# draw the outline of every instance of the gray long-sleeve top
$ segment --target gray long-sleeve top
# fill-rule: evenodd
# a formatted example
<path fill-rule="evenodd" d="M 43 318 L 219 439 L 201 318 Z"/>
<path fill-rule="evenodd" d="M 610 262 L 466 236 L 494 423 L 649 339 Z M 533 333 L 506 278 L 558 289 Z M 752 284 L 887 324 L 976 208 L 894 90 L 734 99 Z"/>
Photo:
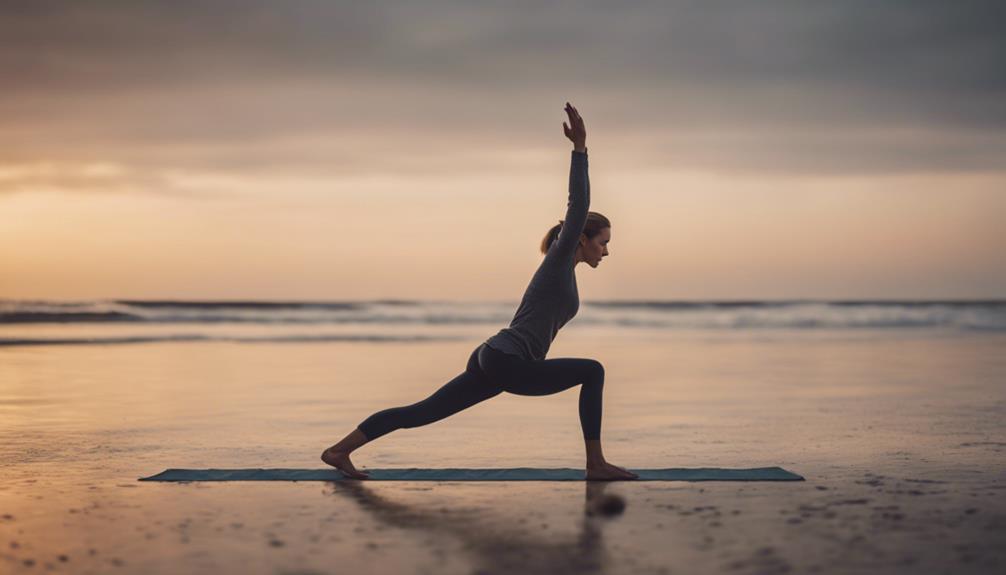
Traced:
<path fill-rule="evenodd" d="M 558 237 L 552 244 L 530 282 L 510 325 L 485 341 L 492 348 L 527 359 L 544 360 L 552 341 L 560 328 L 568 322 L 578 312 L 579 300 L 574 269 L 574 256 L 580 236 L 585 226 L 590 201 L 587 154 L 573 150 L 572 154 L 569 181 L 569 196 L 566 215 Z"/>

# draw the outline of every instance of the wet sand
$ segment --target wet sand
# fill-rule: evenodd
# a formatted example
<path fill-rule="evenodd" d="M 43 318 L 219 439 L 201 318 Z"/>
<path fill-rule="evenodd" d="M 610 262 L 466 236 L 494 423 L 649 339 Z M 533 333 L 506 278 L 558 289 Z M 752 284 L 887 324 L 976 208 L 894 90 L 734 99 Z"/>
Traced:
<path fill-rule="evenodd" d="M 580 483 L 352 482 L 152 484 L 135 480 L 168 467 L 320 467 L 319 451 L 375 409 L 414 401 L 454 375 L 477 342 L 370 345 L 281 345 L 177 344 L 1 350 L 0 564 L 5 572 L 128 573 L 344 573 L 358 570 L 376 573 L 991 573 L 1006 565 L 1006 417 L 1006 338 L 998 335 L 970 336 L 766 334 L 742 337 L 702 334 L 629 338 L 585 331 L 557 341 L 551 356 L 597 356 L 606 366 L 604 446 L 609 460 L 628 467 L 783 466 L 808 478 L 800 483 Z M 363 449 L 353 459 L 362 467 L 576 467 L 582 465 L 575 392 L 544 398 L 500 397 L 431 427 L 397 432 Z"/>

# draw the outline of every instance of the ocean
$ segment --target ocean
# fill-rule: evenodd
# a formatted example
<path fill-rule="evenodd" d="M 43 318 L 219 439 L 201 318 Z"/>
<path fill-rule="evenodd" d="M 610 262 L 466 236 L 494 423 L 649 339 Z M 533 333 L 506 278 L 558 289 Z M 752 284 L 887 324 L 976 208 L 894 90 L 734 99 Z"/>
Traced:
<path fill-rule="evenodd" d="M 294 342 L 362 342 L 443 341 L 487 337 L 508 324 L 518 303 L 389 300 L 332 302 L 121 300 L 67 302 L 0 300 L 0 346 L 29 345 L 149 343 L 163 341 Z M 1006 331 L 1006 300 L 968 301 L 890 301 L 583 301 L 578 314 L 563 331 L 624 333 L 647 331 L 767 332 L 786 330 L 805 332 L 891 330 L 922 330 L 957 333 Z"/>

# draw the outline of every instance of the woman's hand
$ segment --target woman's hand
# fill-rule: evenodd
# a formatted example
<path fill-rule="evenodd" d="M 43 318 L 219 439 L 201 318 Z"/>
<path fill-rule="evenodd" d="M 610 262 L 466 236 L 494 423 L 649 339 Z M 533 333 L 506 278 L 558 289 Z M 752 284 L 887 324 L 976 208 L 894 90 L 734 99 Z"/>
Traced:
<path fill-rule="evenodd" d="M 563 121 L 563 127 L 564 133 L 573 143 L 575 151 L 582 153 L 586 151 L 585 144 L 586 133 L 584 123 L 582 118 L 574 107 L 567 102 L 565 108 L 565 110 L 569 118 L 569 124 Z"/>

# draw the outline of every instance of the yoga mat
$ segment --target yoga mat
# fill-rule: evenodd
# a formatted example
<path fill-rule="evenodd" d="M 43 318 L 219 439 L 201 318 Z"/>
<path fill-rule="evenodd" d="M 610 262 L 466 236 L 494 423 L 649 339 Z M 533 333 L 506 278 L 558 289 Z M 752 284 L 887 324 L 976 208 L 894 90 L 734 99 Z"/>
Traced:
<path fill-rule="evenodd" d="M 584 481 L 584 470 L 567 468 L 520 468 L 476 469 L 456 468 L 434 469 L 407 468 L 403 469 L 365 469 L 371 476 L 366 481 Z M 179 482 L 202 481 L 337 481 L 347 479 L 334 469 L 168 469 L 155 475 L 138 479 L 143 481 Z M 640 477 L 635 481 L 803 481 L 803 477 L 778 467 L 745 469 L 699 468 L 631 469 Z"/>

